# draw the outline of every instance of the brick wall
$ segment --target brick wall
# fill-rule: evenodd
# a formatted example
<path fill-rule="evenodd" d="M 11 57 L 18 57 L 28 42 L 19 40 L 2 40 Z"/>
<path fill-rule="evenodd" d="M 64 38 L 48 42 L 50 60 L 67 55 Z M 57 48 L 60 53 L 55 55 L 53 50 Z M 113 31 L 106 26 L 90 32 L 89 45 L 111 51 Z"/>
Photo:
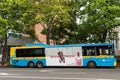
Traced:
<path fill-rule="evenodd" d="M 35 27 L 35 32 L 37 37 L 40 42 L 45 43 L 46 43 L 46 36 L 42 34 L 41 33 L 42 30 L 44 29 L 41 24 L 36 24 Z"/>

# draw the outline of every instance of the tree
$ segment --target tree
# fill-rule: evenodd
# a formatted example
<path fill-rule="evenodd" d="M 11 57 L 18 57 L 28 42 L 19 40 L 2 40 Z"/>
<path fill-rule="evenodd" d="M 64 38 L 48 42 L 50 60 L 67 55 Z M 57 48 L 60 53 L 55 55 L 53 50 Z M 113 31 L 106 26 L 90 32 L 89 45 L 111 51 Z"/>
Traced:
<path fill-rule="evenodd" d="M 87 38 L 89 42 L 103 42 L 101 43 L 105 42 L 108 35 L 109 34 L 113 31 L 113 29 L 119 25 L 120 23 L 120 3 L 118 3 L 118 0 L 82 0 L 84 1 L 83 4 L 84 2 L 83 8 L 85 9 L 81 10 L 81 14 L 80 18 L 82 22 L 82 24 L 87 30 L 88 32 L 89 30 L 89 37 Z"/>
<path fill-rule="evenodd" d="M 48 1 L 40 1 L 36 7 L 37 8 L 37 12 L 35 13 L 37 13 L 36 20 L 39 22 L 37 23 L 41 23 L 41 24 L 44 28 L 44 33 L 46 34 L 47 42 L 45 43 L 50 44 L 50 39 L 52 38 L 53 40 L 53 38 L 52 34 L 54 34 L 54 32 L 52 33 L 52 30 L 54 30 L 53 28 L 59 27 L 62 26 L 60 25 L 65 26 L 61 24 L 67 24 L 67 23 L 69 20 L 70 15 L 68 13 L 69 9 L 70 8 L 66 6 L 57 0 L 50 0 Z M 58 41 L 57 40 L 59 39 L 55 39 L 54 37 L 54 40 Z M 59 38 L 60 40 L 60 37 Z"/>
<path fill-rule="evenodd" d="M 0 3 L 0 39 L 4 42 L 2 43 L 1 43 L 3 48 L 2 55 L 3 53 L 2 62 L 3 63 L 5 63 L 7 59 L 7 52 L 6 54 L 7 46 L 7 38 L 8 38 L 7 34 L 10 30 L 14 32 L 26 32 L 30 30 L 30 26 L 34 25 L 35 23 L 34 19 L 35 20 L 33 17 L 36 17 L 33 15 L 36 15 L 33 10 L 35 9 L 33 9 L 33 5 L 34 5 L 32 0 L 30 1 L 31 0 L 26 1 L 28 0 L 20 0 L 22 1 L 18 0 L 1 0 Z"/>
<path fill-rule="evenodd" d="M 80 32 L 77 30 L 81 30 L 77 28 L 79 27 L 78 24 L 80 23 L 77 23 L 77 19 L 79 18 L 79 14 L 80 8 L 82 5 L 82 0 L 73 0 L 69 2 L 68 6 L 69 6 L 71 10 L 69 12 L 70 16 L 70 20 L 68 26 L 69 26 L 68 29 L 69 31 L 67 40 L 68 42 L 74 44 L 72 43 L 76 44 L 74 43 L 79 43 L 79 39 L 80 40 L 78 37 L 82 35 L 78 35 L 81 31 Z"/>

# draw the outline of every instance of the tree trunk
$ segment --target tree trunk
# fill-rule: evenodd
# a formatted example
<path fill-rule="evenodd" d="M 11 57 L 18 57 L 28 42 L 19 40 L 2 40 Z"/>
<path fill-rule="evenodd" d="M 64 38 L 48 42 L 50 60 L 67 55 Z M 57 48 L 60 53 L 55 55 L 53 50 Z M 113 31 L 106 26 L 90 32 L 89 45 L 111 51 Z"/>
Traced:
<path fill-rule="evenodd" d="M 49 25 L 46 33 L 46 42 L 49 46 L 50 44 L 50 28 Z"/>
<path fill-rule="evenodd" d="M 104 30 L 101 35 L 100 40 L 101 43 L 104 43 L 106 41 L 107 31 L 108 30 Z"/>
<path fill-rule="evenodd" d="M 6 54 L 7 48 L 7 34 L 5 34 L 5 39 L 2 52 L 2 64 L 5 64 L 7 60 L 7 52 Z"/>

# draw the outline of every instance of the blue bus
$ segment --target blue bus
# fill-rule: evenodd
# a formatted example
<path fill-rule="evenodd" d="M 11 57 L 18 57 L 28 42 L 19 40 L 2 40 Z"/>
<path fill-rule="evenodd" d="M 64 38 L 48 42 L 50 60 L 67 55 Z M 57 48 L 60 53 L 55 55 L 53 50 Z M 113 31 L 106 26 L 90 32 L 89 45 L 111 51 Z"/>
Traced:
<path fill-rule="evenodd" d="M 117 62 L 115 56 L 114 47 L 113 43 L 100 43 L 96 44 L 78 44 L 60 45 L 56 45 L 52 46 L 40 44 L 27 44 L 26 46 L 18 47 L 12 47 L 10 51 L 10 63 L 12 66 L 16 66 L 23 67 L 21 66 L 28 67 L 36 67 L 40 68 L 48 66 L 62 66 L 85 67 L 93 68 L 98 67 L 115 67 L 117 66 Z"/>

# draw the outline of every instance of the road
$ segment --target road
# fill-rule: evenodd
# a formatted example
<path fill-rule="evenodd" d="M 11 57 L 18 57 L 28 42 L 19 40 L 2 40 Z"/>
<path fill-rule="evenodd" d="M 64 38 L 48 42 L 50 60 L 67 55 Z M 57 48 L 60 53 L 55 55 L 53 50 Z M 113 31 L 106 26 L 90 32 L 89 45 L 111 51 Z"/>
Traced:
<path fill-rule="evenodd" d="M 34 68 L 0 68 L 0 80 L 22 80 L 20 79 L 25 80 L 119 80 L 120 78 L 120 68 L 98 68 L 94 69 L 82 68 L 44 68 L 40 69 Z"/>

